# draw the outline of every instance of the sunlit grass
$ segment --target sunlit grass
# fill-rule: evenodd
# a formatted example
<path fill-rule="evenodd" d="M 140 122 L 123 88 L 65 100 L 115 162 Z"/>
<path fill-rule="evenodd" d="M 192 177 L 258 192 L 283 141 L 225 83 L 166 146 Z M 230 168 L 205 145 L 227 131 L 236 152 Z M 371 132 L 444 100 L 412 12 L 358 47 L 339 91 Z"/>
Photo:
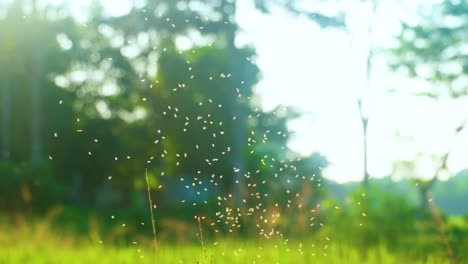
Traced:
<path fill-rule="evenodd" d="M 260 241 L 224 239 L 217 242 L 205 241 L 206 257 L 204 255 L 201 245 L 196 243 L 176 244 L 161 244 L 156 253 L 152 246 L 150 237 L 146 240 L 131 242 L 126 245 L 117 246 L 111 241 L 100 241 L 88 236 L 79 238 L 72 235 L 65 235 L 53 234 L 47 230 L 25 229 L 20 227 L 16 229 L 10 229 L 1 228 L 0 243 L 0 263 L 124 263 L 278 263 L 442 263 L 451 263 L 445 258 L 428 255 L 425 259 L 416 259 L 392 253 L 383 247 L 378 247 L 362 250 L 330 241 L 316 241 L 309 239 L 301 241 L 266 240 Z"/>
<path fill-rule="evenodd" d="M 27 244 L 13 247 L 9 246 L 0 248 L 0 263 L 7 263 L 198 263 L 205 263 L 201 249 L 195 245 L 177 246 L 162 246 L 156 254 L 150 247 L 141 248 L 133 246 L 123 248 L 101 245 L 89 245 L 72 248 L 63 248 L 46 241 L 39 247 L 32 247 Z M 280 246 L 276 247 L 272 244 L 264 245 L 252 244 L 246 245 L 227 242 L 214 247 L 208 247 L 206 263 L 449 263 L 450 261 L 428 256 L 426 260 L 417 260 L 393 255 L 382 249 L 374 249 L 364 252 L 351 248 L 334 245 L 325 250 L 323 247 L 313 248 L 310 244 L 300 249 L 296 246 Z"/>
<path fill-rule="evenodd" d="M 417 248 L 410 245 L 401 253 L 390 251 L 382 245 L 376 245 L 371 248 L 363 249 L 353 242 L 353 237 L 349 237 L 347 244 L 334 240 L 334 236 L 318 236 L 289 240 L 279 237 L 268 239 L 264 238 L 255 240 L 221 237 L 216 240 L 212 237 L 204 240 L 202 244 L 196 240 L 197 234 L 185 234 L 189 239 L 181 243 L 172 243 L 167 240 L 159 240 L 156 252 L 154 247 L 150 228 L 147 235 L 123 238 L 111 233 L 104 236 L 95 226 L 83 233 L 76 233 L 53 221 L 61 208 L 51 209 L 43 218 L 32 219 L 23 215 L 5 218 L 0 217 L 0 263 L 115 263 L 269 263 L 378 263 L 451 263 L 448 258 L 443 257 L 440 252 L 428 252 L 422 257 L 416 258 L 417 254 L 411 254 Z M 116 225 L 117 230 L 122 229 L 121 225 Z"/>

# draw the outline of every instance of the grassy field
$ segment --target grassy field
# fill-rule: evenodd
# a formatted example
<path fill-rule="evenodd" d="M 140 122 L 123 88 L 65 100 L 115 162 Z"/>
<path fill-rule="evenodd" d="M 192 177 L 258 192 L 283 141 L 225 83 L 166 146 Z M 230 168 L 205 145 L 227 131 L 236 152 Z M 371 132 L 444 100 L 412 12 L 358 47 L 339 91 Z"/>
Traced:
<path fill-rule="evenodd" d="M 203 248 L 201 244 L 191 243 L 180 246 L 176 245 L 160 245 L 156 251 L 149 241 L 141 243 L 133 242 L 126 246 L 117 246 L 100 241 L 92 242 L 90 238 L 79 241 L 72 237 L 55 237 L 49 234 L 42 234 L 42 237 L 19 237 L 17 232 L 13 231 L 9 239 L 7 232 L 2 232 L 0 246 L 0 263 L 30 263 L 34 264 L 65 263 L 196 263 L 325 263 L 432 263 L 452 263 L 442 257 L 428 256 L 423 259 L 415 259 L 408 256 L 392 254 L 383 247 L 378 247 L 363 251 L 351 247 L 329 242 L 312 243 L 314 241 L 302 242 L 297 241 L 293 242 L 267 241 L 262 242 L 225 240 L 218 242 L 205 242 Z"/>
<path fill-rule="evenodd" d="M 389 252 L 384 246 L 378 246 L 364 250 L 354 247 L 352 242 L 345 245 L 337 242 L 330 238 L 295 240 L 288 241 L 283 239 L 261 240 L 237 240 L 224 238 L 217 241 L 207 240 L 202 243 L 196 241 L 196 234 L 186 234 L 195 239 L 190 242 L 178 244 L 161 241 L 156 251 L 150 236 L 136 237 L 132 239 L 121 240 L 117 237 L 100 237 L 98 229 L 93 229 L 88 233 L 79 234 L 67 232 L 63 229 L 51 228 L 52 214 L 38 221 L 29 221 L 19 217 L 14 221 L 0 221 L 0 263 L 29 263 L 33 264 L 66 263 L 193 263 L 325 263 L 373 263 L 435 263 L 439 264 L 453 263 L 439 253 L 429 253 L 423 257 L 410 257 L 411 253 L 416 249 L 409 247 L 402 253 Z"/>
<path fill-rule="evenodd" d="M 211 246 L 206 249 L 206 258 L 201 248 L 194 245 L 179 247 L 173 246 L 160 248 L 157 253 L 146 247 L 131 246 L 123 248 L 101 245 L 89 245 L 72 248 L 48 242 L 34 247 L 27 244 L 12 246 L 1 246 L 0 251 L 0 263 L 111 263 L 270 263 L 391 263 L 451 263 L 447 260 L 429 256 L 425 259 L 414 259 L 393 255 L 382 249 L 375 249 L 363 252 L 337 245 L 330 246 L 326 249 L 322 246 L 303 245 L 302 247 L 295 245 L 288 246 L 284 245 L 276 247 L 271 244 L 261 246 L 257 244 L 244 245 L 237 243 L 221 243 L 215 247 Z"/>

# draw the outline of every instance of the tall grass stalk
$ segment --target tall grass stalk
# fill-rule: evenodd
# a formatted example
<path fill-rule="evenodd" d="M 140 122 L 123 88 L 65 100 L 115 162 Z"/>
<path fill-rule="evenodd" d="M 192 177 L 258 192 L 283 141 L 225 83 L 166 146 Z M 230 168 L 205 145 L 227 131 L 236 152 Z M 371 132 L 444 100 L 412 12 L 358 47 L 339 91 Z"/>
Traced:
<path fill-rule="evenodd" d="M 198 230 L 197 236 L 200 242 L 202 249 L 204 259 L 204 263 L 207 264 L 207 257 L 206 248 L 204 244 L 203 235 L 203 230 L 201 224 L 201 219 L 200 217 L 196 217 L 196 218 L 198 222 L 198 226 L 199 232 Z"/>
<path fill-rule="evenodd" d="M 151 220 L 153 236 L 153 243 L 155 252 L 156 254 L 158 249 L 157 242 L 156 229 L 156 225 L 154 217 L 153 208 L 153 202 L 151 197 L 149 181 L 148 180 L 148 173 L 146 168 L 145 171 L 145 175 L 147 187 L 148 197 L 148 201 L 149 203 Z"/>

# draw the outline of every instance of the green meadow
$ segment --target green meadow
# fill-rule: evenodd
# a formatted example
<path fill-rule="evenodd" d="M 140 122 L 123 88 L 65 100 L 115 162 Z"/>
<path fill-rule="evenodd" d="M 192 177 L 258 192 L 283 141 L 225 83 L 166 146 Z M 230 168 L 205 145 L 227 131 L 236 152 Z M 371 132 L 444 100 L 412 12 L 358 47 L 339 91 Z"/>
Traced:
<path fill-rule="evenodd" d="M 194 244 L 173 246 L 162 245 L 155 251 L 151 244 L 133 245 L 122 247 L 113 246 L 98 242 L 83 242 L 77 245 L 65 238 L 60 239 L 56 238 L 46 237 L 39 242 L 30 241 L 27 237 L 18 244 L 19 241 L 3 243 L 0 252 L 0 263 L 7 263 L 95 263 L 240 263 L 357 263 L 441 263 L 452 263 L 448 258 L 430 254 L 418 258 L 392 253 L 384 248 L 378 247 L 363 250 L 354 248 L 348 245 L 341 245 L 335 242 L 323 243 L 314 243 L 310 241 L 283 243 L 279 241 L 247 242 L 231 241 L 227 240 L 219 242 L 215 245 L 206 245 L 204 249 L 199 245 Z"/>

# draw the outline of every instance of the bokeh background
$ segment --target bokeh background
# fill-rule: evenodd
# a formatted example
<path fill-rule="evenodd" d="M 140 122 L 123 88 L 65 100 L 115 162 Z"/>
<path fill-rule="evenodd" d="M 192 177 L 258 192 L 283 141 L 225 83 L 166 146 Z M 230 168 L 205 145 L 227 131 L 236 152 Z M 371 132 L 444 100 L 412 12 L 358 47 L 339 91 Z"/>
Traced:
<path fill-rule="evenodd" d="M 468 128 L 468 1 L 326 0 L 145 0 L 91 1 L 39 0 L 0 0 L 0 247 L 0 258 L 8 262 L 64 263 L 86 257 L 86 261 L 133 262 L 148 254 L 163 262 L 246 263 L 252 260 L 307 263 L 314 261 L 388 263 L 403 261 L 429 263 L 465 263 L 468 257 Z M 55 256 L 57 248 L 66 252 Z"/>

